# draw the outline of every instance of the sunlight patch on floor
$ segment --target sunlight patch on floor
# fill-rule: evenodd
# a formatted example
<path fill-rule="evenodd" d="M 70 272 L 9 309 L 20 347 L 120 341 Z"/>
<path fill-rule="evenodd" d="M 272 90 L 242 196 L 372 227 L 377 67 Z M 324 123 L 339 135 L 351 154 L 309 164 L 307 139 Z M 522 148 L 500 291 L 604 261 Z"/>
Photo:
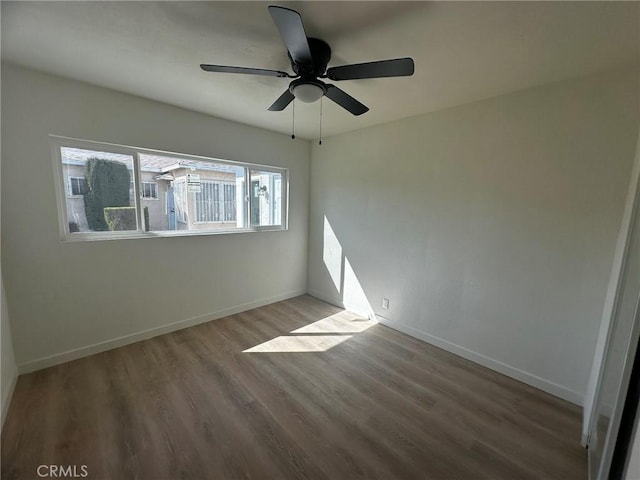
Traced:
<path fill-rule="evenodd" d="M 244 351 L 244 353 L 272 353 L 295 352 L 323 352 L 351 338 L 353 335 L 296 335 L 294 336 L 280 336 Z"/>
<path fill-rule="evenodd" d="M 279 336 L 243 351 L 243 353 L 275 353 L 298 352 L 324 352 L 365 331 L 379 322 L 347 311 L 342 311 L 304 326 L 292 331 L 286 335 Z"/>
<path fill-rule="evenodd" d="M 330 316 L 292 331 L 293 334 L 314 334 L 323 333 L 340 334 L 359 333 L 364 331 L 379 322 L 361 317 L 347 318 L 342 312 L 337 314 Z"/>

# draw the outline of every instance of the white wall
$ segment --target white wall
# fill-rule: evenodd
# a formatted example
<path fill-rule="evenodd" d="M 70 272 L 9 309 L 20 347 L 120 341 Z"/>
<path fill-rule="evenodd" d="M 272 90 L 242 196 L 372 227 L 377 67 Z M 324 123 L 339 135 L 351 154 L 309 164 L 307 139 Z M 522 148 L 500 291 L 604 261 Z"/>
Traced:
<path fill-rule="evenodd" d="M 309 279 L 309 291 L 316 296 L 363 311 L 373 310 L 400 329 L 575 402 L 582 402 L 593 353 L 638 132 L 638 71 L 623 70 L 531 89 L 327 139 L 319 146 L 312 146 Z M 390 310 L 380 309 L 383 296 L 390 300 Z"/>
<path fill-rule="evenodd" d="M 1 382 L 0 387 L 1 415 L 0 428 L 4 423 L 12 395 L 17 379 L 18 373 L 14 353 L 11 329 L 9 319 L 5 294 L 4 285 L 2 281 L 2 274 L 0 271 L 0 356 L 0 366 Z"/>
<path fill-rule="evenodd" d="M 17 362 L 23 372 L 169 330 L 174 322 L 192 323 L 305 292 L 307 273 L 309 142 L 292 140 L 287 136 L 249 127 L 82 83 L 35 72 L 12 65 L 2 65 L 2 263 Z M 290 212 L 289 231 L 207 236 L 63 243 L 59 239 L 49 134 L 286 167 L 290 169 Z"/>

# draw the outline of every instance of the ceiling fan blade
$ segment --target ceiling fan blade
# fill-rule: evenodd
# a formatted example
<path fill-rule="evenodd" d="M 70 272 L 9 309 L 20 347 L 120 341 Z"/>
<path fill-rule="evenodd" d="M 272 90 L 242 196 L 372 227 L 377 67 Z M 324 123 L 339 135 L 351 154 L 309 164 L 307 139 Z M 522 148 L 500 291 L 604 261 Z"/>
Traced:
<path fill-rule="evenodd" d="M 201 64 L 200 66 L 202 70 L 209 72 L 231 73 L 242 74 L 248 74 L 268 76 L 279 77 L 292 77 L 288 73 L 281 71 L 243 67 L 227 66 L 215 65 Z"/>
<path fill-rule="evenodd" d="M 294 99 L 294 95 L 287 89 L 268 109 L 270 111 L 281 111 L 285 109 Z"/>
<path fill-rule="evenodd" d="M 293 10 L 286 8 L 275 6 L 269 6 L 268 9 L 284 41 L 286 47 L 295 63 L 302 64 L 308 64 L 312 63 L 312 57 L 300 14 Z"/>
<path fill-rule="evenodd" d="M 325 95 L 336 103 L 344 108 L 354 115 L 360 115 L 368 111 L 370 109 L 334 85 L 327 85 L 327 89 Z"/>
<path fill-rule="evenodd" d="M 413 59 L 407 57 L 398 59 L 387 60 L 347 65 L 329 68 L 326 74 L 328 78 L 335 81 L 357 79 L 378 78 L 404 76 L 411 76 L 414 72 L 414 64 Z"/>

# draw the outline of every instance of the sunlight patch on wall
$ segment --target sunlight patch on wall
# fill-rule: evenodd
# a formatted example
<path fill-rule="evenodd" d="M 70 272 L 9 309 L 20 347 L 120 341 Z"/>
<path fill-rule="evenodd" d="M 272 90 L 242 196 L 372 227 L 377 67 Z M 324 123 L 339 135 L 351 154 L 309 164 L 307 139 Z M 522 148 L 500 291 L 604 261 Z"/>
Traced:
<path fill-rule="evenodd" d="M 341 293 L 342 257 L 342 247 L 335 234 L 327 218 L 324 216 L 323 252 L 323 259 L 324 263 L 337 291 Z"/>
<path fill-rule="evenodd" d="M 372 308 L 362 287 L 348 259 L 345 256 L 344 269 L 344 273 L 343 304 L 347 309 L 368 315 L 374 313 Z"/>
<path fill-rule="evenodd" d="M 291 336 L 280 336 L 244 351 L 244 353 L 274 353 L 297 352 L 323 352 L 351 338 L 353 335 L 293 335 Z"/>
<path fill-rule="evenodd" d="M 358 279 L 354 269 L 344 251 L 342 245 L 338 239 L 328 219 L 324 215 L 323 242 L 323 260 L 328 273 L 342 301 L 344 307 L 357 313 L 368 316 L 374 313 L 361 284 Z"/>

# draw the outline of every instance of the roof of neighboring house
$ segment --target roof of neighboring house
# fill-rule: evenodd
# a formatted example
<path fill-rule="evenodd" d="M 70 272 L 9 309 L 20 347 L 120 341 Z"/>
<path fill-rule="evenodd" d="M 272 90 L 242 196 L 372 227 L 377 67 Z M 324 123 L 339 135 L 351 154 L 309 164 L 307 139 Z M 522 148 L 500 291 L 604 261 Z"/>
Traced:
<path fill-rule="evenodd" d="M 140 153 L 141 166 L 140 164 L 141 171 L 149 172 L 166 173 L 182 168 L 235 173 L 240 167 L 206 161 L 202 161 L 170 156 L 164 156 L 152 154 Z M 89 158 L 98 158 L 120 162 L 126 164 L 130 170 L 132 167 L 131 155 L 129 155 L 67 147 L 61 147 L 62 164 L 84 166 Z"/>

